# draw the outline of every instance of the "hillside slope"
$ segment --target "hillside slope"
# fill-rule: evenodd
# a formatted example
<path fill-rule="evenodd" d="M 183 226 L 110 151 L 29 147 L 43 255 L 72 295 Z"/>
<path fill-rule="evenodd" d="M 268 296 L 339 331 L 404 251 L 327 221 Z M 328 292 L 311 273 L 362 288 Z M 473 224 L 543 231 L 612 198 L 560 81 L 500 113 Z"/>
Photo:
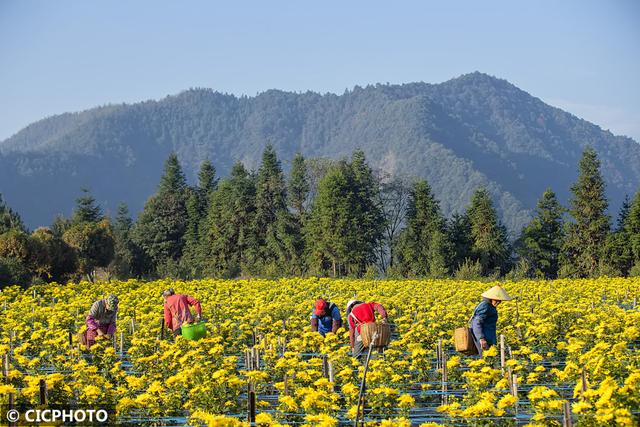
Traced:
<path fill-rule="evenodd" d="M 228 173 L 235 160 L 242 160 L 249 168 L 256 168 L 265 144 L 272 143 L 286 168 L 296 150 L 307 156 L 338 158 L 350 155 L 355 148 L 362 148 L 373 166 L 393 172 L 421 176 L 429 180 L 447 215 L 464 209 L 476 187 L 487 185 L 497 203 L 504 222 L 513 234 L 530 219 L 530 210 L 544 189 L 551 186 L 565 202 L 577 173 L 577 163 L 585 146 L 592 145 L 600 155 L 613 215 L 626 194 L 633 194 L 640 186 L 640 145 L 628 138 L 616 136 L 570 114 L 546 104 L 509 83 L 481 73 L 473 73 L 439 84 L 419 83 L 357 87 L 343 94 L 291 93 L 271 89 L 254 97 L 237 97 L 199 88 L 156 101 L 100 107 L 77 113 L 66 113 L 36 122 L 0 144 L 0 192 L 30 227 L 50 223 L 56 213 L 69 214 L 81 187 L 90 188 L 98 201 L 112 214 L 120 201 L 125 201 L 136 214 L 156 187 L 165 157 L 176 150 L 190 179 L 194 179 L 201 160 L 211 159 L 222 177 Z"/>

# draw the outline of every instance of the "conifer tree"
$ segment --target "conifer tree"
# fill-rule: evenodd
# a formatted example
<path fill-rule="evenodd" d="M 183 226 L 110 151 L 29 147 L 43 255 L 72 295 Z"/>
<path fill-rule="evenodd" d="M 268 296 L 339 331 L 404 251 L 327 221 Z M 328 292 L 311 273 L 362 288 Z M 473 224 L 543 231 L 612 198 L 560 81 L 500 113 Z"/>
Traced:
<path fill-rule="evenodd" d="M 94 223 L 100 221 L 103 217 L 101 208 L 97 205 L 95 200 L 88 189 L 82 188 L 81 190 L 83 195 L 76 200 L 76 206 L 71 221 L 72 224 L 76 224 L 86 222 L 90 222 Z"/>
<path fill-rule="evenodd" d="M 473 196 L 469 207 L 467 213 L 470 222 L 472 258 L 480 262 L 483 275 L 490 275 L 505 271 L 507 267 L 510 254 L 510 250 L 507 238 L 507 233 L 505 227 L 500 223 L 487 189 L 482 188 L 476 191 Z"/>
<path fill-rule="evenodd" d="M 569 212 L 574 221 L 567 224 L 566 237 L 562 252 L 561 273 L 562 277 L 594 277 L 598 275 L 598 271 L 601 266 L 602 257 L 610 227 L 610 221 L 606 213 L 608 203 L 605 196 L 605 184 L 600 172 L 600 163 L 594 150 L 589 147 L 584 152 L 579 164 L 579 174 L 577 182 L 571 187 L 572 195 Z"/>
<path fill-rule="evenodd" d="M 172 152 L 165 162 L 163 174 L 160 180 L 158 191 L 159 194 L 163 194 L 184 195 L 184 193 L 187 188 L 186 179 L 176 153 Z"/>
<path fill-rule="evenodd" d="M 632 259 L 630 263 L 633 265 L 629 272 L 634 276 L 640 276 L 640 191 L 638 191 L 634 197 L 630 205 L 627 217 L 625 219 L 624 227 L 625 233 L 628 239 Z"/>
<path fill-rule="evenodd" d="M 172 153 L 165 163 L 164 171 L 159 183 L 158 192 L 150 197 L 147 201 L 132 232 L 132 240 L 143 252 L 144 257 L 151 261 L 146 273 L 156 273 L 162 276 L 179 277 L 180 273 L 178 264 L 183 252 L 185 234 L 187 223 L 186 201 L 188 194 L 186 183 L 182 169 L 176 155 Z"/>
<path fill-rule="evenodd" d="M 18 213 L 14 212 L 10 207 L 6 205 L 2 197 L 2 194 L 0 194 L 0 234 L 1 234 L 13 229 L 21 231 L 26 233 L 26 228 L 21 218 Z"/>
<path fill-rule="evenodd" d="M 563 244 L 563 216 L 564 210 L 558 201 L 555 194 L 551 189 L 547 189 L 537 203 L 536 214 L 532 220 L 523 230 L 517 245 L 517 251 L 520 256 L 527 261 L 534 275 L 550 279 L 555 279 L 558 273 L 560 252 Z"/>
<path fill-rule="evenodd" d="M 248 265 L 248 256 L 247 252 L 254 240 L 252 236 L 255 212 L 255 184 L 252 176 L 247 172 L 242 163 L 238 162 L 234 166 L 229 177 L 223 180 L 212 194 L 207 217 L 202 249 L 205 259 L 203 267 L 206 274 L 218 277 L 237 277 Z"/>
<path fill-rule="evenodd" d="M 452 246 L 452 255 L 448 264 L 448 269 L 452 272 L 457 271 L 466 261 L 471 259 L 472 254 L 471 225 L 468 217 L 465 212 L 464 214 L 454 213 L 448 223 L 447 230 L 448 239 Z"/>
<path fill-rule="evenodd" d="M 288 196 L 289 204 L 292 208 L 298 219 L 301 221 L 305 213 L 305 207 L 310 189 L 307 167 L 304 158 L 301 153 L 297 153 L 293 158 L 288 185 Z"/>
<path fill-rule="evenodd" d="M 135 250 L 134 245 L 131 239 L 131 230 L 134 225 L 129 213 L 128 207 L 124 202 L 119 204 L 115 220 L 113 226 L 114 248 L 114 257 L 109 267 L 112 274 L 121 279 L 127 279 L 133 274 L 136 267 Z"/>
<path fill-rule="evenodd" d="M 270 264 L 274 263 L 282 251 L 281 241 L 278 237 L 277 219 L 286 220 L 287 211 L 286 198 L 286 186 L 284 176 L 277 156 L 272 146 L 268 145 L 263 152 L 262 161 L 256 179 L 255 214 L 252 235 L 253 241 L 248 254 L 257 273 L 262 272 Z M 271 268 L 276 268 L 272 264 Z"/>
<path fill-rule="evenodd" d="M 416 183 L 412 189 L 408 205 L 406 217 L 407 226 L 402 234 L 397 252 L 399 267 L 404 274 L 415 277 L 442 276 L 447 274 L 448 268 L 446 261 L 449 257 L 450 251 L 445 232 L 445 221 L 440 211 L 439 203 L 432 194 L 431 189 L 426 181 L 422 180 Z"/>
<path fill-rule="evenodd" d="M 305 239 L 309 256 L 309 264 L 313 272 L 329 272 L 334 275 L 350 274 L 362 275 L 367 267 L 375 262 L 375 250 L 382 233 L 383 222 L 381 208 L 375 203 L 377 189 L 372 173 L 361 152 L 355 152 L 351 162 L 341 161 L 331 168 L 320 182 L 316 198 L 305 226 Z"/>

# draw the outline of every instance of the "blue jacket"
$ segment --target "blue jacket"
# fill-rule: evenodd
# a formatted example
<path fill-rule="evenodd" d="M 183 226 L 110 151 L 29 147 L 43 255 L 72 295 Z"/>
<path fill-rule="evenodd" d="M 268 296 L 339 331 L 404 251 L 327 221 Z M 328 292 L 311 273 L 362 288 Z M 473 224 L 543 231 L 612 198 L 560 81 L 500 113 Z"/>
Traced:
<path fill-rule="evenodd" d="M 484 299 L 475 309 L 471 322 L 471 327 L 476 340 L 485 339 L 489 345 L 497 345 L 497 339 L 496 326 L 498 318 L 498 313 L 496 308 L 491 304 L 489 300 Z"/>

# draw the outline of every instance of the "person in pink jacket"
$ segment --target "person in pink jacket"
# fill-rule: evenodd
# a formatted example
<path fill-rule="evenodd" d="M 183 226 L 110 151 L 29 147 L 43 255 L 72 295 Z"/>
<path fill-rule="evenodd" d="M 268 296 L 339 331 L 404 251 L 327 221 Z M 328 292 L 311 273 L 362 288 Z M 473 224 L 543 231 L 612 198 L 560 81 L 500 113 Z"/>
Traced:
<path fill-rule="evenodd" d="M 175 336 L 180 335 L 182 324 L 189 324 L 194 322 L 194 318 L 189 307 L 193 306 L 196 312 L 195 320 L 200 321 L 201 319 L 201 306 L 199 301 L 190 296 L 182 294 L 175 294 L 174 290 L 170 288 L 163 292 L 164 301 L 164 316 L 165 326 L 173 331 Z"/>
<path fill-rule="evenodd" d="M 116 295 L 109 295 L 107 298 L 101 299 L 93 303 L 87 316 L 85 322 L 87 328 L 85 334 L 85 341 L 87 349 L 94 345 L 97 339 L 102 337 L 111 338 L 116 330 L 116 318 L 119 300 Z"/>

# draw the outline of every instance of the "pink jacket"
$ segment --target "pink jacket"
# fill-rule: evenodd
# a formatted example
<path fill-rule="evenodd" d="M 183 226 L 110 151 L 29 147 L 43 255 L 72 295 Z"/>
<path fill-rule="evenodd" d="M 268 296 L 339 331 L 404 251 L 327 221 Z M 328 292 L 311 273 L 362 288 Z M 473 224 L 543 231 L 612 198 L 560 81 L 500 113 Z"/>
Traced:
<path fill-rule="evenodd" d="M 194 307 L 198 315 L 201 315 L 201 309 L 200 302 L 193 297 L 182 294 L 175 294 L 168 297 L 167 298 L 164 305 L 164 318 L 166 327 L 174 331 L 181 327 L 182 323 L 190 323 L 194 320 L 189 307 L 190 306 Z"/>
<path fill-rule="evenodd" d="M 100 328 L 104 330 L 106 328 L 106 333 L 112 335 L 116 332 L 116 311 L 110 311 L 106 309 L 106 299 L 101 299 L 95 302 L 94 302 L 90 309 L 89 313 L 85 320 L 88 331 L 94 331 Z"/>

